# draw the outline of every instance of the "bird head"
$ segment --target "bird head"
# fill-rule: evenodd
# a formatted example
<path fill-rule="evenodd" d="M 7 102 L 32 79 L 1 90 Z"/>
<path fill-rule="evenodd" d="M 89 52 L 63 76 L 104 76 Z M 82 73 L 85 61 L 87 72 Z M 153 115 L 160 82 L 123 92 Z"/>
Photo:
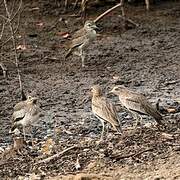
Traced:
<path fill-rule="evenodd" d="M 32 104 L 36 104 L 36 103 L 38 99 L 38 98 L 30 96 L 27 96 L 27 103 Z"/>
<path fill-rule="evenodd" d="M 118 86 L 114 86 L 114 88 L 109 92 L 114 94 L 116 95 L 119 95 L 120 94 L 125 90 L 127 90 L 125 89 L 127 88 L 122 85 L 116 85 Z"/>
<path fill-rule="evenodd" d="M 87 20 L 84 25 L 84 28 L 87 29 L 98 29 L 98 28 L 95 23 L 94 21 L 88 20 Z"/>
<path fill-rule="evenodd" d="M 102 95 L 102 91 L 99 85 L 95 85 L 91 87 L 91 91 L 93 96 L 101 96 Z"/>

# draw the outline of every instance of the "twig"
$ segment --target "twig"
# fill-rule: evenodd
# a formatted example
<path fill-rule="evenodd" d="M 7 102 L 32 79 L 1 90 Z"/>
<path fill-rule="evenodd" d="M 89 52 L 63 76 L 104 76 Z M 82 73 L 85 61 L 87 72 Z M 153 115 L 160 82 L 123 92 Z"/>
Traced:
<path fill-rule="evenodd" d="M 0 62 L 0 66 L 3 72 L 4 79 L 5 78 L 7 78 L 7 69 L 2 62 L 1 64 Z"/>
<path fill-rule="evenodd" d="M 109 9 L 102 14 L 97 17 L 94 21 L 95 23 L 111 12 L 117 8 L 120 7 L 124 6 L 123 5 L 122 3 L 118 3 L 118 4 Z M 125 20 L 132 24 L 136 26 L 138 26 L 138 24 L 137 24 L 130 19 L 125 17 L 122 15 L 123 16 L 119 15 L 118 16 L 124 20 Z"/>
<path fill-rule="evenodd" d="M 15 17 L 20 10 L 20 8 L 22 4 L 22 0 L 21 0 L 18 10 L 16 11 L 14 15 L 10 20 L 11 23 Z M 14 30 L 14 34 L 17 32 L 19 25 L 21 12 L 20 11 L 18 18 L 17 25 L 15 29 Z M 5 44 L 11 40 L 12 36 L 9 37 L 9 38 L 0 45 L 0 48 L 2 48 Z M 8 20 L 9 19 L 1 15 L 0 16 L 1 17 L 7 20 L 8 21 L 4 23 L 6 24 L 3 25 L 6 25 L 9 21 Z"/>
<path fill-rule="evenodd" d="M 11 37 L 12 41 L 15 54 L 15 63 L 17 71 L 19 83 L 20 91 L 23 92 L 21 77 L 19 67 L 18 56 L 16 46 L 16 40 L 13 26 L 11 20 L 10 14 L 8 9 L 6 0 L 4 0 L 4 4 L 6 11 L 6 12 L 8 19 L 9 25 L 11 32 Z"/>
<path fill-rule="evenodd" d="M 2 29 L 0 35 L 0 41 L 2 37 L 4 32 L 5 23 L 3 21 Z"/>
<path fill-rule="evenodd" d="M 114 155 L 110 157 L 110 158 L 118 160 L 127 158 L 131 157 L 135 157 L 145 152 L 152 151 L 153 149 L 154 148 L 150 148 L 145 150 L 144 150 L 137 153 L 133 153 L 126 155 L 122 156 L 118 154 L 119 155 Z"/>
<path fill-rule="evenodd" d="M 73 146 L 68 148 L 56 154 L 45 159 L 39 161 L 34 164 L 35 165 L 43 163 L 47 163 L 52 160 L 60 157 L 67 152 L 75 148 L 78 148 L 78 146 L 76 145 Z"/>

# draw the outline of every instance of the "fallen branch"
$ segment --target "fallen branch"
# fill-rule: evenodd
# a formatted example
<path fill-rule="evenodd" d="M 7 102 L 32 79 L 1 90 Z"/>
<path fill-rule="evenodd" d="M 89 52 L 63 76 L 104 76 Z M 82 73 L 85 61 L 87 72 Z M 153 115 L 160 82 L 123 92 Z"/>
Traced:
<path fill-rule="evenodd" d="M 117 8 L 120 7 L 124 6 L 123 5 L 123 3 L 118 3 L 118 4 L 109 9 L 102 14 L 97 17 L 94 21 L 95 23 L 111 12 Z M 138 26 L 138 24 L 137 24 L 130 19 L 125 17 L 123 14 L 122 16 L 120 15 L 117 16 L 128 22 L 136 26 Z"/>
<path fill-rule="evenodd" d="M 78 148 L 78 146 L 76 145 L 73 146 L 68 148 L 56 154 L 45 159 L 39 161 L 34 164 L 35 165 L 43 163 L 47 163 L 54 159 L 58 158 L 65 154 L 67 152 L 73 149 Z"/>
<path fill-rule="evenodd" d="M 119 155 L 114 155 L 110 157 L 110 158 L 118 160 L 127 158 L 131 157 L 135 157 L 144 153 L 145 152 L 152 151 L 153 149 L 154 148 L 151 148 L 144 150 L 137 153 L 133 153 L 126 155 L 122 156 L 118 154 Z"/>

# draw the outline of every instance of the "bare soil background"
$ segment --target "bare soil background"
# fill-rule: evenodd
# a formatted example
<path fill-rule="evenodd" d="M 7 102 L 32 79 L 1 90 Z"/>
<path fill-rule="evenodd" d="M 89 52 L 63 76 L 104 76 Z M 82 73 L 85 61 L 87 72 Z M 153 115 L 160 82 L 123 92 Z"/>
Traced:
<path fill-rule="evenodd" d="M 169 1 L 161 2 L 151 7 L 151 11 L 146 12 L 144 6 L 126 6 L 127 16 L 139 24 L 139 27 L 123 27 L 124 22 L 118 16 L 120 10 L 111 13 L 97 24 L 100 28 L 98 38 L 88 50 L 85 69 L 81 69 L 81 61 L 77 56 L 72 56 L 65 61 L 64 57 L 68 40 L 63 37 L 64 32 L 71 33 L 83 26 L 80 18 L 72 16 L 72 11 L 62 14 L 62 9 L 50 3 L 41 1 L 34 1 L 30 3 L 26 1 L 22 14 L 19 29 L 16 35 L 18 45 L 22 45 L 25 39 L 27 50 L 19 50 L 20 58 L 20 68 L 25 89 L 30 95 L 38 96 L 45 116 L 41 118 L 39 126 L 33 129 L 37 144 L 35 149 L 28 148 L 24 149 L 23 154 L 1 159 L 0 166 L 0 179 L 31 177 L 33 173 L 47 177 L 52 177 L 58 179 L 83 179 L 83 175 L 74 178 L 73 174 L 84 173 L 90 173 L 89 179 L 180 179 L 180 134 L 179 127 L 180 117 L 178 113 L 164 115 L 165 121 L 169 121 L 171 128 L 166 132 L 172 136 L 166 137 L 153 126 L 140 128 L 133 130 L 127 130 L 134 122 L 130 114 L 120 108 L 119 115 L 123 125 L 124 133 L 121 137 L 110 130 L 103 142 L 96 144 L 100 137 L 101 127 L 100 122 L 94 118 L 91 112 L 89 91 L 91 86 L 97 83 L 101 85 L 105 94 L 111 89 L 114 84 L 123 84 L 139 92 L 144 92 L 154 105 L 159 97 L 162 101 L 162 106 L 172 107 L 176 106 L 176 99 L 180 97 L 180 1 Z M 12 143 L 12 138 L 8 133 L 11 126 L 11 115 L 13 111 L 13 107 L 20 99 L 19 85 L 11 46 L 10 43 L 3 47 L 3 61 L 8 70 L 8 81 L 0 73 L 0 147 L 5 148 Z M 65 154 L 61 157 L 46 164 L 34 164 L 39 160 L 45 157 L 38 149 L 42 142 L 49 137 L 56 141 L 51 154 L 52 155 L 74 145 L 78 146 Z M 101 8 L 93 7 L 88 7 L 88 17 L 92 19 L 111 6 L 107 5 Z M 154 123 L 152 118 L 144 117 L 144 125 L 149 122 Z M 119 102 L 116 97 L 107 95 L 113 102 Z M 76 170 L 77 158 L 81 166 Z M 0 14 L 3 14 L 3 5 L 0 5 Z M 58 17 L 64 20 L 56 24 Z M 9 35 L 8 30 L 5 35 Z"/>

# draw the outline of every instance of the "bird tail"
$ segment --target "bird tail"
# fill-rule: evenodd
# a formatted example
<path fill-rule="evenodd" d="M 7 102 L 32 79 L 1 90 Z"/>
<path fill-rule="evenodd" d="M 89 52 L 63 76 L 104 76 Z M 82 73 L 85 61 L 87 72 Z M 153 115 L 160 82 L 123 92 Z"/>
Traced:
<path fill-rule="evenodd" d="M 164 125 L 163 120 L 163 118 L 161 114 L 157 111 L 156 114 L 153 115 L 154 118 L 158 124 L 163 125 Z"/>
<path fill-rule="evenodd" d="M 115 126 L 113 124 L 113 127 L 114 129 L 121 134 L 122 132 L 122 128 L 120 124 L 119 124 Z"/>
<path fill-rule="evenodd" d="M 69 49 L 66 55 L 65 54 L 65 58 L 67 58 L 71 55 L 72 49 Z"/>
<path fill-rule="evenodd" d="M 11 128 L 9 132 L 11 134 L 20 134 L 20 130 L 18 128 L 18 124 L 16 122 Z"/>
<path fill-rule="evenodd" d="M 155 108 L 148 105 L 147 104 L 145 111 L 146 109 L 146 112 L 152 116 L 156 121 L 159 125 L 164 125 L 163 121 L 163 117 L 162 116 L 156 108 L 155 110 Z"/>

